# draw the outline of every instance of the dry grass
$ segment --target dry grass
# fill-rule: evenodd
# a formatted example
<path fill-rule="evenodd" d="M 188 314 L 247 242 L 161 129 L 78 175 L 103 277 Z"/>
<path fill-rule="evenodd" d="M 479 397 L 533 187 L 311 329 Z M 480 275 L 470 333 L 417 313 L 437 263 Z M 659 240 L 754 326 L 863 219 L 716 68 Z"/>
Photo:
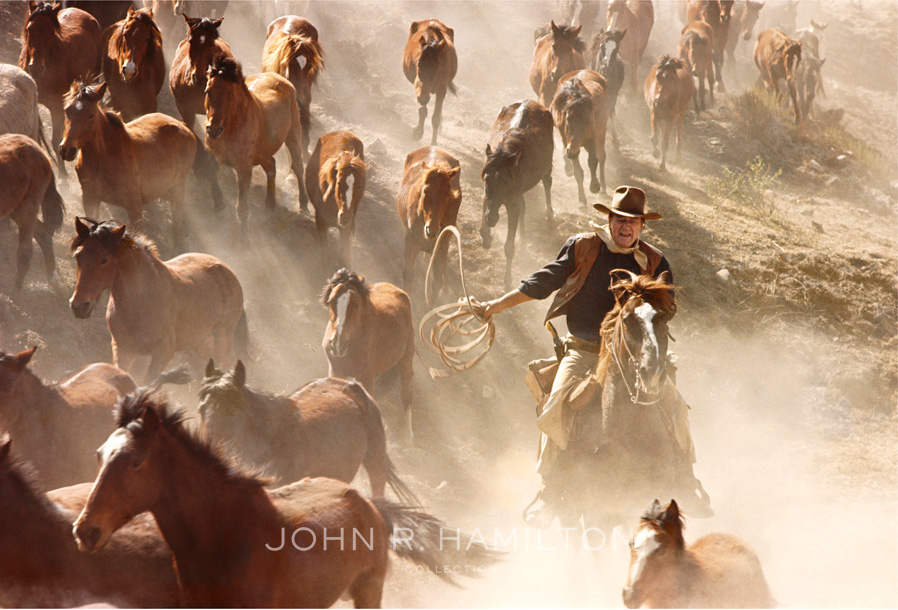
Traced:
<path fill-rule="evenodd" d="M 769 218 L 775 213 L 775 206 L 770 190 L 782 172 L 781 168 L 772 172 L 770 165 L 759 156 L 745 164 L 743 168 L 734 170 L 724 165 L 719 176 L 714 176 L 709 179 L 707 186 L 708 197 L 716 204 L 726 201 L 751 212 L 760 218 Z"/>

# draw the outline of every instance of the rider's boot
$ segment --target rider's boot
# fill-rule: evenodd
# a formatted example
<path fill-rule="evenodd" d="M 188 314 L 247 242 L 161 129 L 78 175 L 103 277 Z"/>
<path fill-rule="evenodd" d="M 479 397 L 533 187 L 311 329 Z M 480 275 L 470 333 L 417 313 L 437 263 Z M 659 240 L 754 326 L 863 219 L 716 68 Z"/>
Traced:
<path fill-rule="evenodd" d="M 524 520 L 528 525 L 542 529 L 549 528 L 557 515 L 557 510 L 561 497 L 561 493 L 560 486 L 549 478 L 543 477 L 543 485 L 529 505 L 525 508 L 523 516 Z"/>

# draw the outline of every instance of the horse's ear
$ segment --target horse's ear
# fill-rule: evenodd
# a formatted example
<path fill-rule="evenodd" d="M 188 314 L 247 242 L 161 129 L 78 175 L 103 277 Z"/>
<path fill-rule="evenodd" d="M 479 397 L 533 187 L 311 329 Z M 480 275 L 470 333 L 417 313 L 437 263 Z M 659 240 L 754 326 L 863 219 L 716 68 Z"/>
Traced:
<path fill-rule="evenodd" d="M 51 8 L 53 12 L 58 14 L 59 12 L 62 8 L 62 4 L 59 2 L 54 2 Z"/>
<path fill-rule="evenodd" d="M 79 237 L 87 237 L 91 231 L 86 224 L 82 222 L 81 218 L 76 216 L 75 219 L 75 226 L 76 232 Z"/>
<path fill-rule="evenodd" d="M 152 19 L 154 18 L 154 12 L 152 7 L 149 7 L 145 10 L 147 10 L 147 14 L 151 20 Z"/>
<path fill-rule="evenodd" d="M 488 157 L 492 154 L 492 150 L 490 145 L 488 143 L 485 150 L 485 151 L 486 156 Z"/>
<path fill-rule="evenodd" d="M 822 67 L 826 60 L 826 58 L 821 59 L 823 60 L 819 60 L 819 64 L 818 67 Z"/>
<path fill-rule="evenodd" d="M 205 377 L 210 377 L 214 374 L 215 370 L 215 366 L 214 359 L 210 358 L 206 366 L 205 371 Z"/>
<path fill-rule="evenodd" d="M 662 522 L 678 524 L 679 522 L 680 514 L 678 506 L 675 500 L 671 499 L 670 503 L 665 510 L 661 517 Z"/>
<path fill-rule="evenodd" d="M 155 410 L 149 407 L 145 407 L 141 414 L 141 419 L 143 430 L 150 434 L 154 433 L 159 427 L 159 420 L 158 415 Z"/>
<path fill-rule="evenodd" d="M 5 465 L 9 463 L 11 448 L 11 443 L 12 441 L 9 436 L 5 435 L 0 441 L 0 464 Z"/>
<path fill-rule="evenodd" d="M 124 238 L 126 231 L 126 225 L 121 225 L 111 231 L 114 236 L 115 236 L 117 240 L 121 240 Z"/>
<path fill-rule="evenodd" d="M 452 28 L 447 27 L 446 30 L 447 35 L 450 41 L 454 42 L 454 29 Z M 825 23 L 824 26 L 825 28 Z"/>
<path fill-rule="evenodd" d="M 414 34 L 418 31 L 419 26 L 421 22 L 417 21 L 413 21 L 410 26 L 409 35 L 410 36 Z"/>
<path fill-rule="evenodd" d="M 102 98 L 106 92 L 107 84 L 105 81 L 97 85 L 96 92 L 98 96 L 99 99 L 103 99 Z"/>
<path fill-rule="evenodd" d="M 460 166 L 456 167 L 454 167 L 450 169 L 447 173 L 448 178 L 451 179 L 458 175 L 460 172 Z"/>
<path fill-rule="evenodd" d="M 243 387 L 246 382 L 246 370 L 242 360 L 238 360 L 233 373 L 234 381 L 238 386 Z"/>
<path fill-rule="evenodd" d="M 574 36 L 575 37 L 579 35 L 582 29 L 582 25 L 572 29 L 571 32 Z"/>
<path fill-rule="evenodd" d="M 133 4 L 128 6 L 128 10 L 127 14 L 129 18 L 133 17 L 133 16 L 135 12 Z"/>
<path fill-rule="evenodd" d="M 560 31 L 558 27 L 555 23 L 553 19 L 550 23 L 551 31 L 552 29 L 553 34 L 557 33 Z"/>
<path fill-rule="evenodd" d="M 626 30 L 621 30 L 618 36 L 617 37 L 617 41 L 619 42 L 624 38 L 627 33 L 628 30 L 624 29 Z"/>
<path fill-rule="evenodd" d="M 23 351 L 12 358 L 10 363 L 13 370 L 20 373 L 27 366 L 37 349 L 37 345 L 31 348 Z"/>
<path fill-rule="evenodd" d="M 218 29 L 221 25 L 223 21 L 223 17 L 213 21 L 212 20 L 212 24 L 215 29 Z"/>
<path fill-rule="evenodd" d="M 669 284 L 670 282 L 670 273 L 667 269 L 659 275 L 657 279 L 662 282 Z"/>

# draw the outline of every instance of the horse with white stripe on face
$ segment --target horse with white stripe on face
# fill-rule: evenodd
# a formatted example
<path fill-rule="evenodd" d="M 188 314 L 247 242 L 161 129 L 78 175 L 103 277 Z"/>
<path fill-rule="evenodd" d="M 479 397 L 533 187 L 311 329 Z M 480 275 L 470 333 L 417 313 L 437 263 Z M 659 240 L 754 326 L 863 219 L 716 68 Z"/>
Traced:
<path fill-rule="evenodd" d="M 631 556 L 627 582 L 623 590 L 623 601 L 628 608 L 769 608 L 775 605 L 767 584 L 757 554 L 743 541 L 732 534 L 716 533 L 706 535 L 687 547 L 683 538 L 684 520 L 675 499 L 664 509 L 656 499 L 641 519 L 630 544 Z"/>

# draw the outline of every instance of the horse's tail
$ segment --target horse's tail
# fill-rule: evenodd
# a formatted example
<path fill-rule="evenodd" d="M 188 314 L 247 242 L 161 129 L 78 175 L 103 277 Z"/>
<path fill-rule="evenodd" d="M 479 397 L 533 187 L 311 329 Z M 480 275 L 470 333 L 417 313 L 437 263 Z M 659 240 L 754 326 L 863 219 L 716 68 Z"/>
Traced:
<path fill-rule="evenodd" d="M 235 345 L 237 358 L 246 362 L 255 360 L 254 349 L 249 333 L 247 316 L 244 308 L 235 329 Z"/>
<path fill-rule="evenodd" d="M 450 81 L 448 85 L 448 90 L 455 96 L 459 95 L 458 94 L 457 88 L 454 82 Z"/>
<path fill-rule="evenodd" d="M 56 187 L 55 178 L 51 172 L 51 178 L 48 185 L 41 203 L 42 222 L 46 230 L 52 235 L 61 227 L 63 221 L 65 210 L 64 203 Z"/>
<path fill-rule="evenodd" d="M 162 373 L 147 386 L 150 391 L 154 391 L 167 384 L 185 385 L 191 382 L 193 378 L 187 365 L 182 365 Z"/>
<path fill-rule="evenodd" d="M 56 163 L 58 158 L 50 143 L 47 139 L 44 131 L 42 122 L 38 114 L 37 129 L 37 141 L 43 148 L 50 158 L 51 162 Z M 35 103 L 35 112 L 38 113 L 37 103 Z"/>
<path fill-rule="evenodd" d="M 484 568 L 495 564 L 503 558 L 503 553 L 489 548 L 480 536 L 473 536 L 462 532 L 458 529 L 446 527 L 440 519 L 421 510 L 413 508 L 381 498 L 375 498 L 371 500 L 385 521 L 390 532 L 391 549 L 402 558 L 422 566 L 426 566 L 447 582 L 455 584 L 455 573 L 461 573 L 472 576 L 482 573 Z M 463 565 L 470 569 L 452 571 L 439 568 L 448 565 L 459 566 Z"/>

